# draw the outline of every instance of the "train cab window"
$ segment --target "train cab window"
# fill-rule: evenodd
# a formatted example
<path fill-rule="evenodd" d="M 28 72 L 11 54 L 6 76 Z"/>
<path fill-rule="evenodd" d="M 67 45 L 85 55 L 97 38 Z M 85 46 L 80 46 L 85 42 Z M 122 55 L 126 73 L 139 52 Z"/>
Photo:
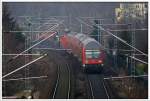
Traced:
<path fill-rule="evenodd" d="M 98 50 L 86 50 L 86 57 L 87 59 L 94 58 L 99 58 L 100 56 L 100 51 Z"/>

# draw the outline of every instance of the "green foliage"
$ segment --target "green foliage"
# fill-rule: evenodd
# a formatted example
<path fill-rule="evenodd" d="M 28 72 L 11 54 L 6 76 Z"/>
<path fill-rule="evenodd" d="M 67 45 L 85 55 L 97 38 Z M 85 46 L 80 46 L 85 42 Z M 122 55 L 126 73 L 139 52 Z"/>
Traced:
<path fill-rule="evenodd" d="M 138 75 L 142 75 L 147 72 L 147 70 L 148 66 L 145 64 L 140 63 L 136 65 L 136 71 Z"/>
<path fill-rule="evenodd" d="M 19 42 L 25 42 L 25 36 L 23 36 L 21 32 L 17 32 L 16 34 L 15 32 L 15 39 Z"/>
<path fill-rule="evenodd" d="M 11 15 L 8 9 L 7 3 L 3 3 L 3 7 L 2 20 L 2 24 L 3 28 L 2 26 L 3 29 L 1 30 L 8 32 L 9 31 L 13 31 L 17 30 L 21 31 L 21 30 L 16 22 L 12 16 L 11 18 Z M 15 35 L 15 38 L 17 42 L 24 42 L 25 41 L 25 37 L 23 36 L 21 32 L 17 32 L 19 33 L 11 33 Z M 4 32 L 3 34 L 5 34 Z"/>
<path fill-rule="evenodd" d="M 11 15 L 9 11 L 8 12 L 8 7 L 6 3 L 3 3 L 3 7 L 2 20 L 3 31 L 5 31 L 14 30 L 16 25 L 16 22 L 13 17 L 9 16 Z"/>
<path fill-rule="evenodd" d="M 22 36 L 21 32 L 17 33 L 12 33 L 8 31 L 14 31 L 18 30 L 22 31 L 21 30 L 16 22 L 12 16 L 11 18 L 11 15 L 8 9 L 7 3 L 3 3 L 2 8 L 3 6 L 2 19 L 2 28 L 3 34 L 2 32 L 3 36 L 3 50 L 4 50 L 3 52 L 5 53 L 10 52 L 8 53 L 12 53 L 16 52 L 14 51 L 15 49 L 11 47 L 15 47 L 17 46 L 16 43 L 19 44 L 20 42 L 24 42 L 24 38 L 25 39 L 23 35 Z M 15 82 L 11 81 L 9 82 L 3 82 L 2 88 L 3 90 L 3 96 L 11 96 L 20 90 L 24 88 L 24 85 L 19 81 L 20 82 L 14 81 Z M 3 61 L 7 61 L 8 60 L 8 56 L 7 58 L 3 59 Z M 6 71 L 8 69 L 7 65 L 6 67 Z M 19 62 L 18 60 L 17 62 Z M 5 63 L 4 65 L 6 65 Z M 13 40 L 10 40 L 11 39 Z M 7 41 L 9 42 L 6 42 Z M 17 64 L 16 65 L 17 67 Z"/>

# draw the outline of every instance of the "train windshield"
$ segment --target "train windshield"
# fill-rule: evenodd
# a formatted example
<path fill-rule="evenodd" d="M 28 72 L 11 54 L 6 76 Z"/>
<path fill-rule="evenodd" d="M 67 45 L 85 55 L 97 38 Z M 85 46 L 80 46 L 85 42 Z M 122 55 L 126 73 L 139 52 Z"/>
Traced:
<path fill-rule="evenodd" d="M 86 50 L 86 58 L 89 58 L 87 59 L 92 58 L 99 58 L 100 56 L 100 51 L 98 50 Z"/>

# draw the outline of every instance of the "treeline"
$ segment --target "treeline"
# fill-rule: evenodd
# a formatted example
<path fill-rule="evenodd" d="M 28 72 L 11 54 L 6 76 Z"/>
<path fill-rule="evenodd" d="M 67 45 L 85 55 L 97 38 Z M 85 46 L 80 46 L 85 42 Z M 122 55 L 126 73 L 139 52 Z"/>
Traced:
<path fill-rule="evenodd" d="M 7 4 L 8 3 L 3 3 L 2 6 L 2 53 L 5 54 L 12 54 L 16 53 L 17 54 L 24 50 L 25 44 L 24 46 L 25 41 L 25 37 L 26 36 L 22 35 L 21 29 L 22 30 L 17 23 L 17 22 L 11 15 L 9 7 Z M 22 57 L 22 56 L 9 63 L 8 62 L 12 56 L 3 56 L 2 59 L 2 74 L 4 75 L 10 72 L 23 65 L 24 65 L 24 57 Z M 8 82 L 2 82 L 2 95 L 5 96 L 11 96 L 15 94 L 17 92 L 24 88 L 23 82 L 17 81 L 12 81 Z M 23 72 L 16 74 L 10 76 L 9 79 L 16 78 L 20 76 L 21 77 L 22 77 L 24 70 Z M 11 32 L 9 31 L 21 31 L 19 32 Z M 6 79 L 8 78 L 3 78 Z"/>
<path fill-rule="evenodd" d="M 22 30 L 19 26 L 16 21 L 12 16 L 11 18 L 11 12 L 10 14 L 9 8 L 7 4 L 8 3 L 3 3 L 2 10 L 2 27 L 3 37 L 2 35 L 3 40 L 4 50 L 7 50 L 5 46 L 8 46 L 5 44 L 5 35 L 6 37 L 8 33 L 9 34 L 12 34 L 7 36 L 9 36 L 10 36 L 12 39 L 13 37 L 15 42 L 11 42 L 14 43 L 15 46 L 19 44 L 20 43 L 24 43 L 25 41 L 25 37 L 22 33 L 21 30 Z M 12 31 L 19 31 L 21 32 L 17 32 L 13 33 L 15 32 L 9 32 Z M 13 41 L 13 39 L 8 41 L 11 41 L 9 42 Z M 6 47 L 10 50 L 12 49 L 10 48 Z M 6 39 L 7 41 L 9 38 Z"/>

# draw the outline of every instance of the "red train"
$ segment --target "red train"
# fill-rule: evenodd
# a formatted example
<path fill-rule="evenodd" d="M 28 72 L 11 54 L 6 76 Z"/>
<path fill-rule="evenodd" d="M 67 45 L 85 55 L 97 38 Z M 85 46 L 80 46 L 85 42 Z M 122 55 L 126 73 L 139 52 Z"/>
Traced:
<path fill-rule="evenodd" d="M 105 56 L 104 51 L 103 51 L 101 46 L 95 39 L 91 38 L 84 34 L 76 34 L 72 32 L 69 33 L 64 35 L 60 37 L 60 44 L 61 44 L 63 48 L 67 49 L 71 49 L 73 51 L 71 51 L 81 62 L 83 66 L 83 67 L 87 68 L 85 67 L 94 67 L 92 66 L 102 67 L 104 64 L 104 60 Z"/>

